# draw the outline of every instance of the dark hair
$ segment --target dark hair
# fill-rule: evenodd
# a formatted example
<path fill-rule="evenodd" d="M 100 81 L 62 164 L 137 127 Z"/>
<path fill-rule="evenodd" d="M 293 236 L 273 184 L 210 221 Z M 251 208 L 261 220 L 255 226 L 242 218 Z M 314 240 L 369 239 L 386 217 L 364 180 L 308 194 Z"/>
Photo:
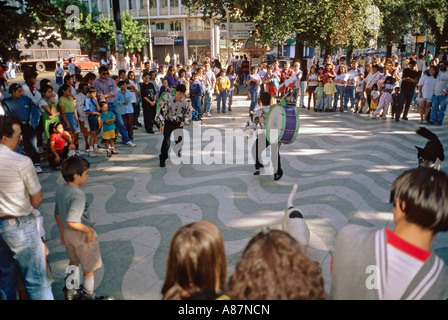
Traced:
<path fill-rule="evenodd" d="M 74 175 L 77 174 L 81 176 L 84 172 L 90 168 L 90 163 L 84 158 L 80 156 L 71 156 L 66 159 L 62 164 L 60 169 L 63 177 L 66 182 L 70 182 L 74 181 Z"/>
<path fill-rule="evenodd" d="M 103 73 L 101 72 L 109 71 L 109 68 L 107 66 L 103 65 L 101 65 L 98 70 L 98 73 Z"/>
<path fill-rule="evenodd" d="M 121 76 L 122 74 L 126 74 L 126 70 L 124 69 L 120 69 L 118 72 L 118 76 Z"/>
<path fill-rule="evenodd" d="M 87 87 L 89 86 L 87 82 L 81 81 L 80 83 L 79 81 L 78 89 L 80 93 L 84 88 L 84 87 L 88 86 Z"/>
<path fill-rule="evenodd" d="M 398 178 L 396 178 L 392 184 L 390 196 L 390 202 L 397 206 L 397 199 L 401 210 L 405 213 L 405 217 L 408 222 L 418 225 L 422 228 L 431 230 L 435 233 L 443 231 L 448 231 L 448 175 L 442 171 L 439 171 L 432 168 L 420 167 L 403 172 Z"/>
<path fill-rule="evenodd" d="M 233 65 L 231 64 L 229 64 L 226 71 L 227 74 L 233 74 L 235 73 L 235 69 Z"/>
<path fill-rule="evenodd" d="M 129 78 L 132 73 L 135 77 L 135 72 L 133 70 L 129 70 L 131 71 L 128 71 L 127 78 Z"/>
<path fill-rule="evenodd" d="M 95 80 L 97 77 L 93 72 L 89 72 L 84 76 L 83 81 L 87 82 L 91 79 Z"/>
<path fill-rule="evenodd" d="M 42 95 L 43 96 L 48 90 L 48 89 L 52 88 L 50 89 L 54 90 L 53 87 L 47 84 L 43 84 L 42 86 L 41 84 L 39 91 Z"/>
<path fill-rule="evenodd" d="M 45 78 L 43 79 L 41 79 L 39 83 L 39 88 L 40 88 L 45 85 L 48 85 L 49 81 L 51 84 L 51 81 L 49 79 Z"/>
<path fill-rule="evenodd" d="M 186 77 L 186 73 L 187 73 L 185 69 L 184 70 L 183 68 L 178 71 L 178 76 L 181 77 L 181 74 L 184 73 Z"/>
<path fill-rule="evenodd" d="M 4 116 L 0 116 L 0 140 L 4 136 L 11 138 L 14 133 L 13 126 L 15 124 L 19 125 L 19 127 L 21 123 L 19 119 L 19 118 L 13 115 L 2 115 Z"/>
<path fill-rule="evenodd" d="M 125 84 L 126 84 L 126 81 L 122 80 L 120 80 L 117 85 L 119 87 L 120 87 Z"/>
<path fill-rule="evenodd" d="M 151 76 L 151 72 L 144 71 L 143 73 L 142 71 L 141 78 L 142 78 L 146 76 Z"/>
<path fill-rule="evenodd" d="M 18 88 L 22 88 L 22 85 L 18 83 L 12 83 L 9 88 L 10 89 L 8 89 L 11 94 L 16 91 L 17 91 Z"/>
<path fill-rule="evenodd" d="M 63 125 L 62 122 L 56 121 L 58 122 L 54 122 L 50 123 L 49 130 L 50 134 L 56 131 L 56 129 L 59 125 Z"/>
<path fill-rule="evenodd" d="M 268 92 L 264 91 L 265 92 L 260 93 L 260 99 L 261 101 L 263 106 L 267 106 L 270 105 L 271 101 L 271 96 Z"/>
<path fill-rule="evenodd" d="M 64 76 L 63 80 L 64 84 L 68 82 L 68 80 L 69 80 L 74 76 L 72 75 L 68 74 Z"/>
<path fill-rule="evenodd" d="M 177 92 L 185 93 L 186 92 L 186 88 L 185 84 L 181 83 L 182 84 L 178 84 L 175 89 L 176 89 L 176 93 Z"/>
<path fill-rule="evenodd" d="M 439 72 L 439 68 L 437 66 L 433 65 L 432 65 L 428 68 L 430 69 L 428 70 L 433 69 L 435 70 L 434 78 L 437 78 Z"/>
<path fill-rule="evenodd" d="M 71 89 L 71 85 L 70 85 L 66 83 L 64 83 L 58 90 L 58 96 L 60 99 L 63 95 L 63 91 L 66 91 L 67 89 Z"/>

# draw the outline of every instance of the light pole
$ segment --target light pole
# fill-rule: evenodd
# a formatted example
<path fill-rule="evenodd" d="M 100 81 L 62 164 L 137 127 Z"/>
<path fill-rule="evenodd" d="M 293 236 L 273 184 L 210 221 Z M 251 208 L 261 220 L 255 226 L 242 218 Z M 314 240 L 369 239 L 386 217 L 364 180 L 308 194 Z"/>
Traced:
<path fill-rule="evenodd" d="M 152 63 L 153 59 L 152 42 L 151 30 L 150 13 L 150 0 L 147 0 L 147 16 L 148 32 L 148 36 L 149 40 L 148 44 L 149 48 L 149 59 Z"/>
<path fill-rule="evenodd" d="M 231 32 L 230 17 L 228 8 L 226 5 L 225 9 L 227 20 L 227 64 L 231 63 L 230 62 L 230 56 L 231 48 L 230 50 L 231 42 Z"/>
<path fill-rule="evenodd" d="M 172 43 L 173 51 L 172 56 L 174 62 L 174 58 L 175 52 L 174 50 L 175 38 L 179 37 L 178 36 L 178 32 L 176 31 L 169 31 L 168 33 L 168 37 L 172 38 Z"/>

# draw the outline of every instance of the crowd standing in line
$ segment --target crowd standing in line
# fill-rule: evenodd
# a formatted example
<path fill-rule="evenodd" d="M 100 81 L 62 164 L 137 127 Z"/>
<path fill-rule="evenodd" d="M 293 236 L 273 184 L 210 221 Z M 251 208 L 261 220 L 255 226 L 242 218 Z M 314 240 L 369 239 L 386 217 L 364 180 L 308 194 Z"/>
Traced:
<path fill-rule="evenodd" d="M 54 90 L 48 79 L 43 79 L 37 89 L 37 72 L 24 71 L 24 83 L 9 84 L 10 97 L 4 98 L 3 105 L 7 116 L 0 116 L 1 127 L 0 158 L 11 162 L 11 174 L 23 171 L 25 180 L 18 176 L 7 176 L 15 184 L 6 186 L 7 180 L 0 178 L 2 200 L 0 200 L 0 227 L 4 229 L 6 223 L 17 225 L 25 222 L 32 228 L 28 236 L 34 237 L 37 232 L 32 208 L 38 209 L 42 197 L 37 175 L 42 172 L 39 148 L 46 147 L 51 168 L 63 171 L 64 164 L 85 154 L 93 158 L 100 152 L 99 139 L 103 140 L 107 157 L 118 153 L 116 141 L 119 137 L 126 146 L 135 147 L 133 140 L 134 132 L 143 126 L 137 120 L 142 109 L 145 132 L 154 134 L 154 125 L 164 136 L 159 158 L 161 167 L 165 167 L 169 149 L 171 133 L 183 128 L 188 121 L 190 110 L 188 100 L 199 116 L 231 112 L 234 86 L 247 86 L 250 95 L 249 114 L 253 120 L 261 97 L 263 107 L 271 106 L 275 100 L 266 97 L 279 97 L 282 85 L 291 89 L 295 106 L 318 112 L 352 111 L 356 113 L 368 113 L 372 119 L 385 118 L 390 114 L 395 121 L 407 120 L 413 98 L 418 103 L 420 122 L 430 125 L 442 125 L 448 102 L 448 82 L 447 61 L 420 55 L 418 60 L 408 59 L 403 69 L 395 56 L 389 59 L 348 59 L 343 57 L 337 61 L 328 56 L 323 65 L 309 64 L 307 59 L 280 67 L 279 60 L 251 67 L 247 56 L 236 57 L 226 69 L 216 60 L 200 66 L 194 61 L 189 65 L 159 65 L 156 58 L 152 63 L 144 61 L 139 83 L 136 79 L 134 57 L 126 57 L 126 70 L 118 70 L 119 76 L 111 77 L 109 70 L 117 70 L 117 63 L 111 54 L 110 63 L 100 66 L 97 75 L 91 71 L 82 77 L 78 70 L 70 68 L 67 75 L 56 68 L 55 73 L 58 90 Z M 246 268 L 251 268 L 254 259 L 266 259 L 256 255 L 268 237 L 278 241 L 291 242 L 286 234 L 270 231 L 259 234 L 249 243 L 228 287 L 221 279 L 226 275 L 224 251 L 215 254 L 224 256 L 216 265 L 216 271 L 204 284 L 201 277 L 208 272 L 198 269 L 199 278 L 189 279 L 188 285 L 182 284 L 175 272 L 182 274 L 182 270 L 170 270 L 175 262 L 169 262 L 167 277 L 162 293 L 165 299 L 193 299 L 198 298 L 229 299 L 324 299 L 320 269 L 294 244 L 289 245 L 290 252 L 276 253 L 301 257 L 299 267 L 309 268 L 310 278 L 297 277 L 298 285 L 301 289 L 286 295 L 278 290 L 261 290 L 266 283 L 253 283 L 254 287 L 248 286 Z M 41 246 L 34 247 L 29 254 L 24 243 L 24 249 L 12 249 L 7 231 L 2 238 L 0 268 L 4 268 L 15 279 L 19 271 L 25 281 L 25 289 L 29 299 L 52 299 L 50 278 L 43 275 L 36 284 L 36 278 L 45 268 L 45 258 L 40 252 Z M 394 198 L 394 217 L 420 225 L 409 208 L 410 196 L 401 194 Z M 86 269 L 83 292 L 66 292 L 68 298 L 80 295 L 87 299 L 94 298 L 92 274 L 101 264 L 101 258 L 96 251 L 97 263 Z M 2 298 L 15 299 L 15 283 L 1 276 L 0 281 Z M 287 267 L 300 274 L 305 271 L 292 266 L 270 265 L 265 261 L 264 272 L 278 274 Z M 10 201 L 12 186 L 26 190 L 20 204 Z M 88 166 L 65 180 L 69 183 L 74 176 L 78 186 L 85 183 Z M 172 97 L 165 105 L 157 110 L 157 102 L 164 91 L 170 93 Z M 346 279 L 342 276 L 334 285 L 334 299 L 344 288 Z M 180 132 L 174 147 L 176 153 L 181 158 L 182 136 Z M 18 262 L 18 268 L 12 268 L 8 263 L 26 254 L 27 261 Z M 404 293 L 402 289 L 391 294 L 383 292 L 384 297 L 398 298 Z M 80 132 L 85 137 L 85 152 L 81 151 L 78 140 Z M 340 275 L 340 256 L 336 255 L 334 274 Z M 275 181 L 281 178 L 280 155 L 278 154 L 278 169 L 274 176 Z M 422 172 L 418 171 L 408 179 L 418 179 L 417 175 L 433 175 L 432 171 Z M 441 212 L 439 224 L 446 229 L 446 214 Z M 61 228 L 61 235 L 68 229 L 75 229 L 69 223 Z M 435 287 L 429 291 L 436 298 L 441 291 Z M 72 256 L 70 264 L 85 263 Z M 23 148 L 24 157 L 17 152 L 21 141 Z M 447 280 L 438 272 L 438 284 Z M 418 273 L 422 264 L 411 263 Z M 12 70 L 8 71 L 7 80 L 14 79 Z M 263 165 L 257 161 L 255 175 Z M 427 258 L 440 264 L 430 253 Z M 216 110 L 213 101 L 214 92 L 217 96 Z M 33 268 L 26 265 L 35 260 Z M 307 107 L 304 100 L 306 93 L 308 97 Z M 183 249 L 172 247 L 173 252 Z M 396 231 L 386 231 L 387 236 Z M 87 237 L 93 239 L 90 230 Z M 394 191 L 400 186 L 397 181 Z M 79 218 L 85 215 L 80 211 Z"/>

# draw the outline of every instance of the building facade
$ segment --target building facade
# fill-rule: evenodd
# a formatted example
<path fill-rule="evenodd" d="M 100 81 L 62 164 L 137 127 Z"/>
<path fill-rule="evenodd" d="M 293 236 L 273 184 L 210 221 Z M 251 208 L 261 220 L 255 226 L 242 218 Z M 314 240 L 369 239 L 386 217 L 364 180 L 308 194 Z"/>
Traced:
<path fill-rule="evenodd" d="M 193 61 L 204 61 L 206 57 L 211 59 L 219 55 L 219 17 L 208 19 L 204 21 L 200 15 L 189 14 L 188 8 L 183 5 L 181 0 L 119 0 L 121 13 L 126 11 L 136 19 L 147 25 L 149 19 L 151 27 L 151 39 L 153 58 L 158 58 L 159 63 L 163 63 L 168 53 L 170 57 L 170 63 L 174 64 L 173 54 L 178 56 L 177 62 L 185 64 L 190 57 Z M 91 11 L 96 7 L 98 11 L 112 18 L 113 15 L 112 0 L 82 0 Z M 142 53 L 150 58 L 149 48 L 145 47 Z M 149 4 L 149 17 L 147 7 Z"/>

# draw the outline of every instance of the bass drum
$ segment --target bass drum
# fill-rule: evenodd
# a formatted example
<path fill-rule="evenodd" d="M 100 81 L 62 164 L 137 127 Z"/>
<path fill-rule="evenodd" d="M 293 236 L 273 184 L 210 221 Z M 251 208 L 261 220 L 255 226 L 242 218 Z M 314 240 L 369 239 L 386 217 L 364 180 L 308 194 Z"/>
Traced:
<path fill-rule="evenodd" d="M 299 130 L 299 116 L 298 111 L 296 107 L 284 106 L 278 104 L 271 107 L 268 113 L 266 120 L 266 136 L 269 143 L 279 143 L 288 144 L 293 143 L 295 139 Z"/>

